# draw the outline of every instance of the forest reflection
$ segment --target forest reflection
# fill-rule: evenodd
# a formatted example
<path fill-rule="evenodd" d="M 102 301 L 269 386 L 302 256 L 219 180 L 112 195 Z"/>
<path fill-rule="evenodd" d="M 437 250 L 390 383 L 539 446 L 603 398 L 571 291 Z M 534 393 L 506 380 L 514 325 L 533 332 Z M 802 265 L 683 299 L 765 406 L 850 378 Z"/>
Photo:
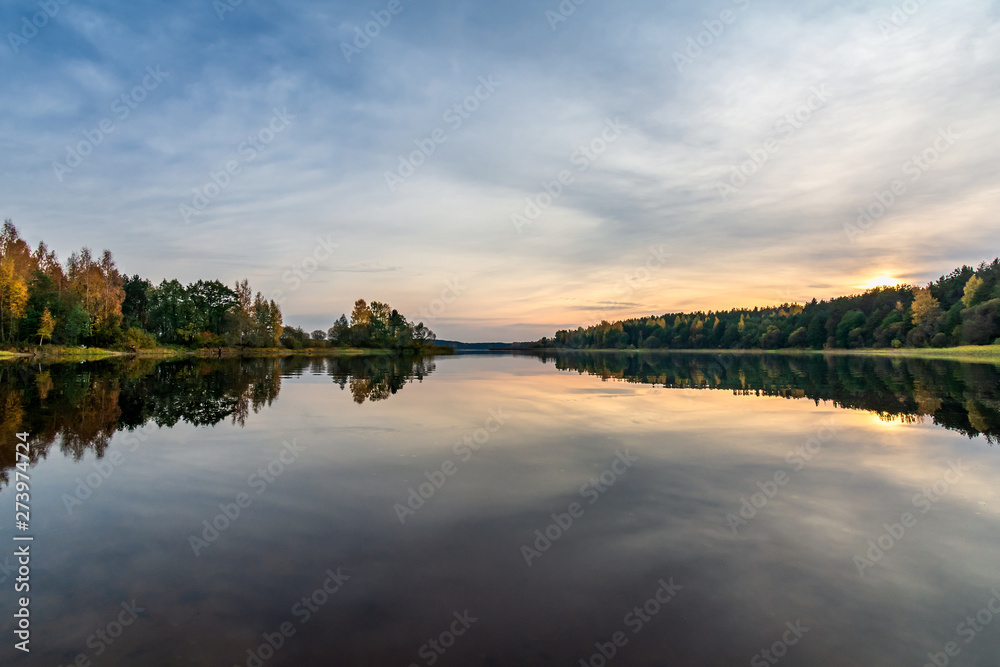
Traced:
<path fill-rule="evenodd" d="M 46 457 L 55 442 L 63 454 L 78 460 L 90 449 L 102 457 L 116 431 L 133 431 L 147 425 L 170 427 L 182 421 L 199 427 L 227 421 L 240 426 L 278 398 L 282 379 L 307 374 L 327 376 L 342 389 L 349 391 L 355 404 L 386 400 L 413 381 L 420 381 L 435 370 L 434 359 L 415 356 L 343 358 L 303 357 L 162 361 L 147 359 L 118 359 L 82 364 L 0 363 L 0 488 L 8 483 L 8 472 L 15 462 L 16 433 L 29 433 L 33 460 Z M 1000 436 L 1000 368 L 987 364 L 965 364 L 940 360 L 852 356 L 571 352 L 549 353 L 527 353 L 563 371 L 575 371 L 613 380 L 671 388 L 728 390 L 738 395 L 773 396 L 829 401 L 842 408 L 868 411 L 887 421 L 927 421 L 972 437 L 982 434 L 992 445 Z"/>
<path fill-rule="evenodd" d="M 8 472 L 15 463 L 16 433 L 27 433 L 32 446 L 32 461 L 46 457 L 52 445 L 58 441 L 60 452 L 78 461 L 89 449 L 101 457 L 116 431 L 133 431 L 146 425 L 170 427 L 182 421 L 199 427 L 227 421 L 243 426 L 252 413 L 256 414 L 277 399 L 283 378 L 309 374 L 329 376 L 336 385 L 349 390 L 356 404 L 388 399 L 410 382 L 420 381 L 435 370 L 433 359 L 412 356 L 342 358 L 300 357 L 230 359 L 188 359 L 177 361 L 120 358 L 83 364 L 68 363 L 45 365 L 19 363 L 0 363 L 0 488 L 8 483 Z"/>
<path fill-rule="evenodd" d="M 918 422 L 928 419 L 935 424 L 973 437 L 981 434 L 993 445 L 1000 436 L 1000 368 L 990 364 L 969 364 L 950 361 L 897 357 L 800 355 L 612 353 L 561 352 L 557 353 L 531 353 L 545 363 L 554 363 L 559 370 L 575 371 L 613 380 L 672 388 L 729 390 L 738 395 L 773 396 L 831 402 L 838 407 L 868 411 L 887 421 Z"/>

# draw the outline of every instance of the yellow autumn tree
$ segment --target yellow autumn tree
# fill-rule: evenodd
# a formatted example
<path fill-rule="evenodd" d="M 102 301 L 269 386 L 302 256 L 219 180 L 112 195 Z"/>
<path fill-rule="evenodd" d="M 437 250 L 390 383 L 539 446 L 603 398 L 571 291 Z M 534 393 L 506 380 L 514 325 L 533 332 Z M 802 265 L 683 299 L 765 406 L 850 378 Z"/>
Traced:
<path fill-rule="evenodd" d="M 46 306 L 39 321 L 38 331 L 36 333 L 39 338 L 39 344 L 42 345 L 44 340 L 50 340 L 52 336 L 55 326 L 55 321 L 48 308 Z"/>
<path fill-rule="evenodd" d="M 928 288 L 919 288 L 914 290 L 915 297 L 912 306 L 912 318 L 914 326 L 920 326 L 924 324 L 931 324 L 936 320 L 940 313 L 940 302 L 933 296 Z"/>
<path fill-rule="evenodd" d="M 79 253 L 73 253 L 68 260 L 68 273 L 69 285 L 91 317 L 94 327 L 99 329 L 108 325 L 115 319 L 121 317 L 121 305 L 124 298 L 123 281 L 110 251 L 105 250 L 100 259 L 94 258 L 89 248 L 84 247 Z"/>
<path fill-rule="evenodd" d="M 7 341 L 12 334 L 17 321 L 24 317 L 28 298 L 27 284 L 16 274 L 14 260 L 9 256 L 4 256 L 0 261 L 0 341 Z"/>
<path fill-rule="evenodd" d="M 968 280 L 964 288 L 964 292 L 962 300 L 963 305 L 967 308 L 973 305 L 976 295 L 982 286 L 984 282 L 979 276 L 973 275 Z"/>

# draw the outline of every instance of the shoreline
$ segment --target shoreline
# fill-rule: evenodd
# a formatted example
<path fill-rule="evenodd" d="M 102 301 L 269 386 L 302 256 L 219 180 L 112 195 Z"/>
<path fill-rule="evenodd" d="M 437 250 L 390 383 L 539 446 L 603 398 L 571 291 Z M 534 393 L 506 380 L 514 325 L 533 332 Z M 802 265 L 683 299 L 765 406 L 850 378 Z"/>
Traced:
<path fill-rule="evenodd" d="M 1000 345 L 986 345 L 943 348 L 910 348 L 888 349 L 882 348 L 810 350 L 806 349 L 788 349 L 770 350 L 748 349 L 621 349 L 517 348 L 488 351 L 492 353 L 553 353 L 558 354 L 603 353 L 651 355 L 676 354 L 696 354 L 719 355 L 725 354 L 803 356 L 812 355 L 835 356 L 873 356 L 877 357 L 939 359 L 963 362 L 1000 364 Z M 135 353 L 97 348 L 58 348 L 52 351 L 43 350 L 38 353 L 0 351 L 0 361 L 21 361 L 28 360 L 44 362 L 85 361 L 123 357 L 165 359 L 191 357 L 218 358 L 217 351 L 209 349 L 190 350 L 163 348 L 139 350 Z M 223 348 L 222 358 L 255 358 L 297 356 L 338 357 L 393 356 L 405 354 L 405 352 L 388 349 L 348 348 L 311 348 L 299 350 L 280 348 L 257 348 L 240 351 L 234 348 Z M 415 356 L 437 356 L 461 354 L 461 350 L 445 347 L 435 347 L 430 349 L 411 353 Z"/>
<path fill-rule="evenodd" d="M 904 348 L 892 349 L 880 348 L 815 350 L 807 349 L 784 349 L 772 350 L 750 349 L 583 349 L 557 348 L 514 349 L 518 352 L 575 353 L 671 354 L 697 354 L 718 355 L 729 354 L 803 356 L 812 355 L 835 356 L 872 356 L 881 357 L 939 359 L 975 363 L 987 363 L 1000 364 L 1000 345 L 985 345 L 981 346 L 963 346 L 947 348 Z"/>
<path fill-rule="evenodd" d="M 52 351 L 42 350 L 36 353 L 0 351 L 0 361 L 22 361 L 26 360 L 42 362 L 86 361 L 125 357 L 129 358 L 166 359 L 193 357 L 212 359 L 219 358 L 217 351 L 212 349 L 185 350 L 181 349 L 159 348 L 138 350 L 134 353 L 100 348 L 59 348 Z M 261 358 L 295 356 L 341 357 L 387 356 L 403 356 L 407 352 L 388 349 L 348 348 L 312 348 L 297 350 L 278 348 L 258 348 L 243 350 L 232 348 L 223 348 L 222 358 Z M 426 350 L 411 352 L 412 356 L 436 356 L 453 354 L 451 348 L 436 347 Z"/>

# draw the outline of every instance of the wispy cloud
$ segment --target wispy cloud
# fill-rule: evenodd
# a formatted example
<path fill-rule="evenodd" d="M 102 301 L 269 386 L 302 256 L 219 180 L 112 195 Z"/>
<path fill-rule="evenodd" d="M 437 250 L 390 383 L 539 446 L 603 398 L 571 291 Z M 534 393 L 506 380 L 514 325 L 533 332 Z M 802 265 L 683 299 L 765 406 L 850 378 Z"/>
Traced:
<path fill-rule="evenodd" d="M 264 292 L 281 288 L 280 271 L 310 252 L 317 236 L 333 236 L 340 247 L 324 272 L 287 297 L 286 312 L 321 321 L 348 309 L 356 297 L 375 294 L 406 312 L 417 312 L 452 275 L 474 286 L 436 326 L 445 338 L 531 338 L 550 332 L 552 322 L 575 322 L 585 302 L 626 315 L 773 303 L 776 291 L 806 298 L 835 295 L 873 275 L 905 274 L 919 281 L 996 254 L 1000 128 L 993 117 L 1000 101 L 1000 10 L 989 0 L 925 3 L 903 24 L 884 30 L 893 3 L 883 1 L 778 3 L 586 3 L 553 30 L 542 5 L 533 2 L 410 4 L 348 63 L 340 47 L 379 7 L 340 2 L 240 3 L 220 21 L 211 3 L 189 0 L 132 4 L 72 0 L 28 44 L 0 46 L 0 189 L 4 210 L 34 242 L 43 237 L 64 257 L 81 245 L 112 248 L 124 270 L 152 279 L 216 277 L 229 282 L 248 274 Z M 952 126 L 960 137 L 861 239 L 849 244 L 843 228 L 932 141 L 939 128 Z M 502 83 L 394 193 L 386 189 L 385 172 L 397 168 L 401 151 L 445 125 L 443 113 L 466 100 L 487 73 Z M 673 257 L 626 303 L 616 303 L 613 286 L 641 262 L 647 247 L 669 241 Z M 188 226 L 179 225 L 178 207 L 235 158 L 242 170 Z M 509 219 L 565 170 L 575 177 L 537 221 L 517 235 Z M 709 22 L 739 5 L 738 18 L 679 73 L 674 56 Z M 781 145 L 731 197 L 720 199 L 717 184 L 774 135 Z M 108 116 L 117 122 L 79 167 L 59 182 L 52 167 Z M 295 121 L 251 160 L 239 157 L 242 142 L 265 127 L 275 108 L 286 108 Z M 120 121 L 110 105 L 141 83 L 147 66 L 171 73 Z M 610 117 L 629 126 L 614 144 L 581 172 L 579 159 Z M 786 137 L 776 123 L 797 109 L 819 85 L 830 92 L 821 109 Z M 16 32 L 38 3 L 18 0 L 0 6 L 0 33 Z"/>

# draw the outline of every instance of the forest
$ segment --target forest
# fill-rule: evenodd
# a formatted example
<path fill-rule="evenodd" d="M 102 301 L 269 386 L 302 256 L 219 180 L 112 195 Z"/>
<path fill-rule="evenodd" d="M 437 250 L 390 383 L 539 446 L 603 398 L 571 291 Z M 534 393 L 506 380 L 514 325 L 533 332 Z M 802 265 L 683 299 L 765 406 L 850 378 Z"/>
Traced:
<path fill-rule="evenodd" d="M 162 281 L 157 285 L 138 275 L 122 275 L 111 252 L 105 249 L 98 257 L 87 247 L 71 254 L 64 266 L 43 241 L 32 249 L 8 218 L 0 231 L 0 346 L 18 349 L 36 348 L 47 343 L 64 346 L 86 346 L 116 349 L 142 349 L 166 345 L 202 348 L 229 346 L 242 348 L 290 348 L 355 347 L 417 351 L 431 344 L 436 336 L 422 324 L 413 324 L 386 303 L 357 301 L 349 321 L 344 314 L 326 331 L 318 330 L 308 334 L 298 327 L 285 326 L 279 304 L 252 290 L 246 278 L 231 288 L 217 280 L 201 280 L 185 286 L 175 279 Z"/>
<path fill-rule="evenodd" d="M 800 304 L 786 304 L 775 307 L 687 313 L 675 313 L 611 322 L 604 321 L 592 327 L 558 331 L 553 338 L 545 338 L 530 344 L 530 348 L 605 349 L 839 349 L 862 348 L 941 347 L 994 344 L 1000 337 L 1000 258 L 976 267 L 963 266 L 924 287 L 902 286 L 873 288 L 859 294 Z"/>

